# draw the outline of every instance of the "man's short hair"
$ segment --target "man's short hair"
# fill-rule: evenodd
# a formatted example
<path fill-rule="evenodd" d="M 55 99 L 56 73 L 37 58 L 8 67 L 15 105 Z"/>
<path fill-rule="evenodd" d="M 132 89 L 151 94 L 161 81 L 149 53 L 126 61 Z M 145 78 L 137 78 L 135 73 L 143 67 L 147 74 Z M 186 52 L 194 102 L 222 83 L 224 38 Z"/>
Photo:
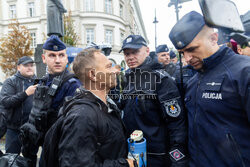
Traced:
<path fill-rule="evenodd" d="M 94 53 L 99 52 L 101 52 L 101 50 L 93 48 L 88 48 L 90 49 L 85 49 L 79 53 L 78 54 L 74 59 L 73 64 L 73 70 L 76 76 L 80 79 L 82 83 L 84 83 L 86 75 L 90 69 L 94 67 Z"/>

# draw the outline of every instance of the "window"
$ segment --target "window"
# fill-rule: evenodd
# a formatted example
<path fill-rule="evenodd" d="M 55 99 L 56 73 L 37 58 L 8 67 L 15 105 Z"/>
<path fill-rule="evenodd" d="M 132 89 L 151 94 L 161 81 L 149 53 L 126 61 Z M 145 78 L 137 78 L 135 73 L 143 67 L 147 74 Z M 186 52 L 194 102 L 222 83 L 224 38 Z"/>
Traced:
<path fill-rule="evenodd" d="M 84 0 L 84 10 L 87 11 L 94 11 L 94 1 L 92 0 Z"/>
<path fill-rule="evenodd" d="M 112 0 L 105 0 L 105 12 L 111 14 L 112 14 Z"/>
<path fill-rule="evenodd" d="M 113 43 L 113 31 L 111 30 L 106 30 L 105 33 L 105 43 L 112 45 Z"/>
<path fill-rule="evenodd" d="M 12 19 L 16 18 L 16 5 L 11 5 L 9 6 L 10 10 L 10 18 Z"/>
<path fill-rule="evenodd" d="M 86 31 L 86 41 L 87 45 L 90 44 L 92 43 L 90 42 L 94 42 L 94 29 L 92 28 L 87 28 Z"/>
<path fill-rule="evenodd" d="M 120 38 L 121 42 L 120 40 L 122 46 L 124 38 L 124 33 L 120 33 Z"/>
<path fill-rule="evenodd" d="M 36 33 L 30 33 L 31 39 L 31 48 L 36 48 Z"/>
<path fill-rule="evenodd" d="M 28 2 L 28 16 L 30 17 L 34 17 L 35 15 L 35 6 L 34 2 L 30 2 L 29 4 Z"/>
<path fill-rule="evenodd" d="M 123 6 L 124 5 L 120 4 L 120 17 L 123 17 Z"/>

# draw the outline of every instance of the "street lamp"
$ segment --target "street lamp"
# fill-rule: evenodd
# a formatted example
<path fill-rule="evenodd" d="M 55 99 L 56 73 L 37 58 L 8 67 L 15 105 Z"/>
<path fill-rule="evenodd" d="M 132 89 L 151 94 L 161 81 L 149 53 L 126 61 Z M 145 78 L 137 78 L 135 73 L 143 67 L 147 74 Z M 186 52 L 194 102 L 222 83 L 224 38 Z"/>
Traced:
<path fill-rule="evenodd" d="M 169 5 L 168 3 L 168 7 L 171 7 L 173 4 L 175 6 L 176 18 L 178 22 L 179 18 L 179 14 L 178 16 L 179 10 L 179 8 L 182 8 L 182 6 L 177 6 L 180 4 L 186 2 L 191 1 L 193 0 L 170 0 Z"/>
<path fill-rule="evenodd" d="M 156 24 L 159 22 L 156 17 L 156 8 L 155 11 L 155 17 L 153 22 L 155 25 L 155 50 L 157 46 L 157 37 L 156 28 Z"/>

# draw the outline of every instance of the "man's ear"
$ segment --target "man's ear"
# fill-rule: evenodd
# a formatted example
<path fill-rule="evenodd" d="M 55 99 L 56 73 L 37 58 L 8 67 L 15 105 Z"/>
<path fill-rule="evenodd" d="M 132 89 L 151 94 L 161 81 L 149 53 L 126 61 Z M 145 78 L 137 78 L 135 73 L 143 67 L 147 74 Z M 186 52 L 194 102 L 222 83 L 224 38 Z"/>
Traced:
<path fill-rule="evenodd" d="M 150 51 L 149 47 L 146 47 L 146 51 L 149 56 Z"/>
<path fill-rule="evenodd" d="M 42 59 L 44 64 L 46 64 L 45 58 L 45 54 L 42 54 Z"/>
<path fill-rule="evenodd" d="M 216 45 L 218 41 L 218 34 L 215 32 L 214 32 L 210 35 L 210 39 L 213 45 Z"/>
<path fill-rule="evenodd" d="M 17 65 L 17 71 L 21 70 L 20 69 L 20 65 Z"/>
<path fill-rule="evenodd" d="M 87 76 L 90 80 L 95 82 L 96 80 L 96 74 L 95 69 L 90 69 L 87 74 Z"/>
<path fill-rule="evenodd" d="M 243 54 L 242 49 L 239 44 L 238 46 L 237 44 L 237 50 L 240 55 L 242 55 Z"/>

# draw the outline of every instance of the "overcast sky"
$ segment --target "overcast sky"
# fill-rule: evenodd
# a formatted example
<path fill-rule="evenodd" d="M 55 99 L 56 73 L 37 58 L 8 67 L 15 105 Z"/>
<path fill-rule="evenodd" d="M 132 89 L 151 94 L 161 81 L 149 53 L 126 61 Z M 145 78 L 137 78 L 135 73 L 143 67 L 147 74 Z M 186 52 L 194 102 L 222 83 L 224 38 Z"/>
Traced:
<path fill-rule="evenodd" d="M 171 42 L 168 37 L 170 31 L 176 22 L 176 15 L 174 6 L 168 7 L 168 2 L 169 4 L 170 0 L 138 0 L 140 7 L 145 27 L 148 39 L 149 39 L 149 44 L 150 50 L 154 50 L 155 44 L 155 24 L 153 24 L 153 22 L 155 15 L 155 10 L 156 8 L 156 13 L 157 19 L 160 23 L 157 23 L 157 45 L 163 44 L 167 44 L 169 47 L 173 47 L 172 43 Z M 181 4 L 182 8 L 180 10 L 179 14 L 179 18 L 180 18 L 190 11 L 194 10 L 200 13 L 201 13 L 201 10 L 199 5 L 198 0 L 192 0 L 192 1 Z M 245 14 L 249 9 L 250 11 L 250 0 L 232 0 L 236 5 L 238 9 L 240 15 Z"/>

